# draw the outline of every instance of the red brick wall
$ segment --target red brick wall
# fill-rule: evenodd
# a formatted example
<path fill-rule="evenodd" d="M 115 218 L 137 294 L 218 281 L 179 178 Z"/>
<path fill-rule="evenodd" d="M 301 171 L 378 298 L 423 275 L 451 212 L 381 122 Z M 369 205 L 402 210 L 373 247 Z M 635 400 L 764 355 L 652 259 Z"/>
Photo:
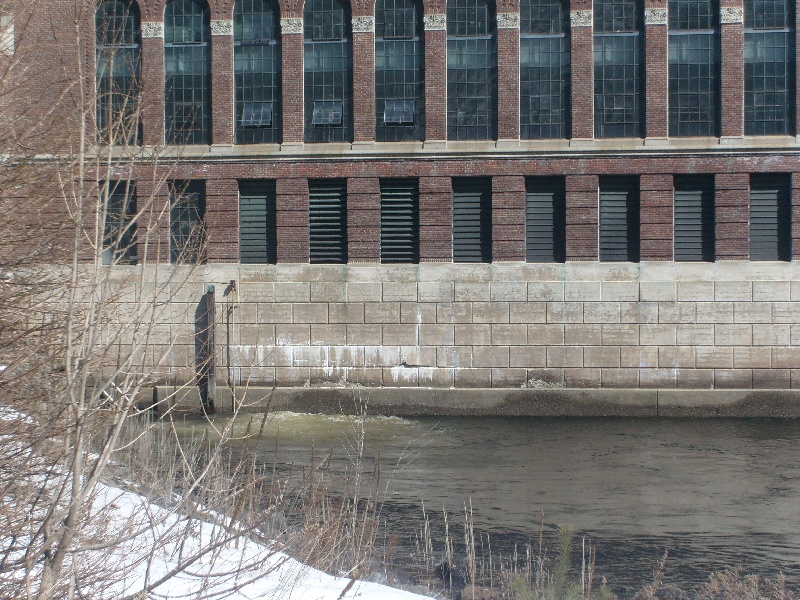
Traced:
<path fill-rule="evenodd" d="M 520 49 L 519 34 L 519 29 L 504 29 L 497 30 L 498 60 L 498 139 L 519 139 L 520 135 L 519 100 L 520 93 L 519 74 L 519 53 Z"/>
<path fill-rule="evenodd" d="M 744 132 L 744 115 L 743 100 L 744 96 L 743 55 L 743 43 L 744 29 L 742 24 L 721 24 L 721 97 L 722 101 L 721 122 L 721 136 L 741 136 Z M 742 7 L 741 0 L 723 0 L 720 4 L 724 7 Z"/>
<path fill-rule="evenodd" d="M 374 33 L 362 33 L 353 33 L 353 100 L 354 122 L 354 141 L 374 141 L 375 137 L 375 70 L 374 47 Z"/>
<path fill-rule="evenodd" d="M 673 259 L 673 177 L 669 175 L 641 175 L 640 180 L 640 218 L 641 260 L 668 261 Z"/>
<path fill-rule="evenodd" d="M 281 40 L 282 64 L 282 123 L 283 131 L 282 136 L 283 142 L 294 143 L 300 143 L 304 141 L 303 126 L 304 119 L 303 80 L 304 75 L 303 68 L 303 34 L 283 34 Z"/>
<path fill-rule="evenodd" d="M 667 25 L 647 25 L 645 29 L 645 49 L 646 55 L 645 76 L 646 98 L 646 137 L 666 137 L 668 133 L 668 31 Z M 651 0 L 646 3 L 647 8 L 663 8 L 665 3 Z"/>
<path fill-rule="evenodd" d="M 206 212 L 205 216 L 207 237 L 206 257 L 209 262 L 224 263 L 238 263 L 239 231 L 238 206 L 238 183 L 236 179 L 230 179 L 214 178 L 206 181 Z M 236 206 L 236 210 L 230 209 Z"/>
<path fill-rule="evenodd" d="M 447 79 L 446 56 L 446 32 L 442 30 L 429 30 L 425 32 L 425 119 L 426 127 L 425 140 L 445 140 L 447 131 L 446 115 L 447 105 Z"/>
<path fill-rule="evenodd" d="M 233 37 L 229 35 L 216 35 L 211 37 L 211 66 L 213 77 L 213 87 L 211 96 L 212 110 L 212 144 L 234 144 L 234 126 L 233 121 L 234 113 Z"/>
<path fill-rule="evenodd" d="M 421 177 L 419 183 L 419 192 L 420 256 L 420 262 L 447 262 L 452 260 L 452 183 L 450 177 Z"/>
<path fill-rule="evenodd" d="M 598 228 L 599 224 L 598 203 L 598 175 L 572 175 L 566 177 L 566 250 L 567 260 L 598 260 Z"/>
<path fill-rule="evenodd" d="M 492 178 L 492 255 L 493 261 L 525 261 L 525 226 L 526 222 L 525 213 L 525 178 L 521 176 L 501 176 Z"/>
<path fill-rule="evenodd" d="M 725 173 L 715 175 L 715 186 L 716 256 L 717 260 L 745 260 L 749 258 L 749 176 L 745 173 Z"/>
<path fill-rule="evenodd" d="M 378 178 L 366 178 L 348 178 L 347 187 L 347 220 L 348 262 L 380 262 L 380 183 Z"/>
<path fill-rule="evenodd" d="M 593 28 L 584 26 L 571 28 L 571 81 L 572 129 L 571 138 L 593 138 L 594 114 L 593 94 L 594 90 L 593 52 Z M 587 3 L 579 2 L 583 10 L 592 6 Z M 572 10 L 577 10 L 576 6 L 571 6 Z"/>
<path fill-rule="evenodd" d="M 309 216 L 308 199 L 309 190 L 307 178 L 279 178 L 276 182 L 276 214 L 277 236 L 277 261 L 282 262 L 307 263 L 309 259 L 309 227 L 308 220 Z"/>

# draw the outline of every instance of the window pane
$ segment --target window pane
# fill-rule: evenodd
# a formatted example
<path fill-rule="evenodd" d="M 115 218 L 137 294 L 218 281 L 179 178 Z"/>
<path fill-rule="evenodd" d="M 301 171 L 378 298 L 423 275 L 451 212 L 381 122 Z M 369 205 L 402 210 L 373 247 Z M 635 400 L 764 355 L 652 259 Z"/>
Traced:
<path fill-rule="evenodd" d="M 595 134 L 597 138 L 630 137 L 642 137 L 642 103 L 643 99 L 641 46 L 640 35 L 636 34 L 595 34 L 594 43 L 594 52 Z"/>
<path fill-rule="evenodd" d="M 669 39 L 669 90 L 670 136 L 713 136 L 717 134 L 719 94 L 718 67 L 719 46 L 718 37 L 714 31 L 685 34 L 670 34 Z"/>
<path fill-rule="evenodd" d="M 792 131 L 790 123 L 794 116 L 794 60 L 791 51 L 793 34 L 785 31 L 758 31 L 745 31 L 745 77 L 744 81 L 745 95 L 745 133 L 749 135 L 774 135 L 787 134 Z"/>
<path fill-rule="evenodd" d="M 563 36 L 522 37 L 520 41 L 520 105 L 521 135 L 523 139 L 566 138 L 568 133 L 570 88 L 569 83 L 569 40 Z"/>

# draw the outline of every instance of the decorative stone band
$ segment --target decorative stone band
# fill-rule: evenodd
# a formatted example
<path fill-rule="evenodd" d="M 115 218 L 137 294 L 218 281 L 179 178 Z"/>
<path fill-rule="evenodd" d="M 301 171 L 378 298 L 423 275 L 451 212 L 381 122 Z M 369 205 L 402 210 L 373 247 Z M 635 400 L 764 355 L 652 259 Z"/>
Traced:
<path fill-rule="evenodd" d="M 720 7 L 720 22 L 723 24 L 743 24 L 744 18 L 744 13 L 743 8 L 735 7 Z"/>
<path fill-rule="evenodd" d="M 0 16 L 0 55 L 13 56 L 15 49 L 15 40 L 14 21 L 12 16 Z"/>
<path fill-rule="evenodd" d="M 164 27 L 163 22 L 141 22 L 141 32 L 143 38 L 164 38 Z"/>
<path fill-rule="evenodd" d="M 496 17 L 497 28 L 502 29 L 520 29 L 520 13 L 498 13 Z"/>
<path fill-rule="evenodd" d="M 221 20 L 211 20 L 211 34 L 215 36 L 233 36 L 233 20 L 223 19 Z"/>
<path fill-rule="evenodd" d="M 429 14 L 427 15 L 423 15 L 423 20 L 424 30 L 428 31 L 439 30 L 446 30 L 446 16 L 443 14 Z"/>
<path fill-rule="evenodd" d="M 570 12 L 570 21 L 571 27 L 591 27 L 593 24 L 593 15 L 592 10 L 575 10 Z"/>
<path fill-rule="evenodd" d="M 644 10 L 645 25 L 667 25 L 668 21 L 668 14 L 666 8 L 650 8 Z"/>
<path fill-rule="evenodd" d="M 354 16 L 352 19 L 352 29 L 353 33 L 373 33 L 375 29 L 375 24 L 374 17 L 370 16 Z"/>
<path fill-rule="evenodd" d="M 303 19 L 300 17 L 285 17 L 280 20 L 282 34 L 303 34 Z"/>

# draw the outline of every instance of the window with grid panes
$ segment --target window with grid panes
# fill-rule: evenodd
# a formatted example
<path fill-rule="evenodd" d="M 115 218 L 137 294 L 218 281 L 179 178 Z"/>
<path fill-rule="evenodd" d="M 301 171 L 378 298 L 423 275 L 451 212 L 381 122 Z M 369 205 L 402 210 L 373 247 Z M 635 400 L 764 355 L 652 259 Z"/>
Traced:
<path fill-rule="evenodd" d="M 523 0 L 521 7 L 520 72 L 520 122 L 522 139 L 564 138 L 568 136 L 570 84 L 570 56 L 568 32 L 568 21 L 569 9 L 562 0 Z"/>
<path fill-rule="evenodd" d="M 304 9 L 304 24 L 305 142 L 344 142 L 352 140 L 352 63 L 351 22 L 348 5 L 340 0 L 307 0 Z"/>
<path fill-rule="evenodd" d="M 376 140 L 383 141 L 423 140 L 424 134 L 423 53 L 421 11 L 415 0 L 378 0 L 376 7 L 375 56 L 376 109 Z"/>
<path fill-rule="evenodd" d="M 101 259 L 103 264 L 136 264 L 138 260 L 136 237 L 136 189 L 135 184 L 129 181 L 102 182 L 99 192 L 106 208 L 103 249 Z"/>
<path fill-rule="evenodd" d="M 198 264 L 204 262 L 205 256 L 205 227 L 204 223 L 206 204 L 206 190 L 205 181 L 199 180 L 170 182 L 170 259 L 173 264 Z"/>
<path fill-rule="evenodd" d="M 794 117 L 794 72 L 795 56 L 793 14 L 788 0 L 744 0 L 744 47 L 745 133 L 749 135 L 778 135 L 793 133 L 792 121 Z"/>
<path fill-rule="evenodd" d="M 595 137 L 600 138 L 629 137 L 641 137 L 643 133 L 643 76 L 642 11 L 639 0 L 594 0 L 594 107 Z"/>
<path fill-rule="evenodd" d="M 495 9 L 494 3 L 489 0 L 447 0 L 447 110 L 448 140 L 494 140 L 497 135 L 497 55 Z"/>
<path fill-rule="evenodd" d="M 713 0 L 671 0 L 669 6 L 669 135 L 674 136 L 716 136 L 718 131 L 719 99 L 719 64 L 718 7 Z"/>
<path fill-rule="evenodd" d="M 165 10 L 164 36 L 165 54 L 165 121 L 166 141 L 170 144 L 209 144 L 211 140 L 210 93 L 210 12 L 206 2 L 198 0 L 169 0 Z"/>
<path fill-rule="evenodd" d="M 234 7 L 234 65 L 235 87 L 235 139 L 237 144 L 268 143 L 280 143 L 281 123 L 281 62 L 278 29 L 279 20 L 277 6 L 268 0 L 239 0 Z"/>
<path fill-rule="evenodd" d="M 139 99 L 141 56 L 141 41 L 140 16 L 135 3 L 118 0 L 107 0 L 99 4 L 95 14 L 96 36 L 96 127 L 101 140 L 110 143 L 138 143 L 141 139 L 141 122 L 139 116 Z"/>

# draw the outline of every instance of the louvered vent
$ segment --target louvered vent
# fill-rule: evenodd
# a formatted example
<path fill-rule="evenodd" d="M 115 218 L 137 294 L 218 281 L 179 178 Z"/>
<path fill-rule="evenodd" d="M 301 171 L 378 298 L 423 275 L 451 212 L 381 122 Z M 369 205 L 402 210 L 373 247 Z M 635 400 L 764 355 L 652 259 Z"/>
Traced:
<path fill-rule="evenodd" d="M 414 179 L 382 179 L 380 183 L 381 197 L 381 262 L 386 263 L 419 263 L 418 185 L 418 181 Z"/>
<path fill-rule="evenodd" d="M 600 179 L 600 238 L 599 242 L 600 260 L 605 261 L 624 261 L 639 262 L 639 181 L 637 177 L 605 177 Z"/>
<path fill-rule="evenodd" d="M 528 262 L 564 262 L 566 255 L 566 238 L 565 231 L 566 227 L 565 210 L 565 182 L 563 178 L 555 178 L 533 177 L 526 180 L 527 197 L 526 202 L 526 258 Z"/>
<path fill-rule="evenodd" d="M 751 180 L 750 203 L 750 260 L 791 260 L 791 214 L 789 180 L 787 175 L 752 175 Z"/>
<path fill-rule="evenodd" d="M 674 261 L 713 261 L 715 257 L 714 181 L 712 176 L 688 176 L 675 178 L 674 189 Z"/>
<path fill-rule="evenodd" d="M 257 181 L 239 181 L 240 211 L 240 262 L 247 264 L 275 264 L 277 256 L 276 227 L 276 189 L 274 180 L 261 180 Z"/>
<path fill-rule="evenodd" d="M 453 262 L 491 262 L 491 178 L 459 178 L 453 180 Z"/>
<path fill-rule="evenodd" d="M 321 264 L 328 263 L 343 264 L 347 262 L 346 211 L 346 179 L 324 179 L 322 180 L 309 180 L 309 238 L 310 260 L 311 264 Z"/>

